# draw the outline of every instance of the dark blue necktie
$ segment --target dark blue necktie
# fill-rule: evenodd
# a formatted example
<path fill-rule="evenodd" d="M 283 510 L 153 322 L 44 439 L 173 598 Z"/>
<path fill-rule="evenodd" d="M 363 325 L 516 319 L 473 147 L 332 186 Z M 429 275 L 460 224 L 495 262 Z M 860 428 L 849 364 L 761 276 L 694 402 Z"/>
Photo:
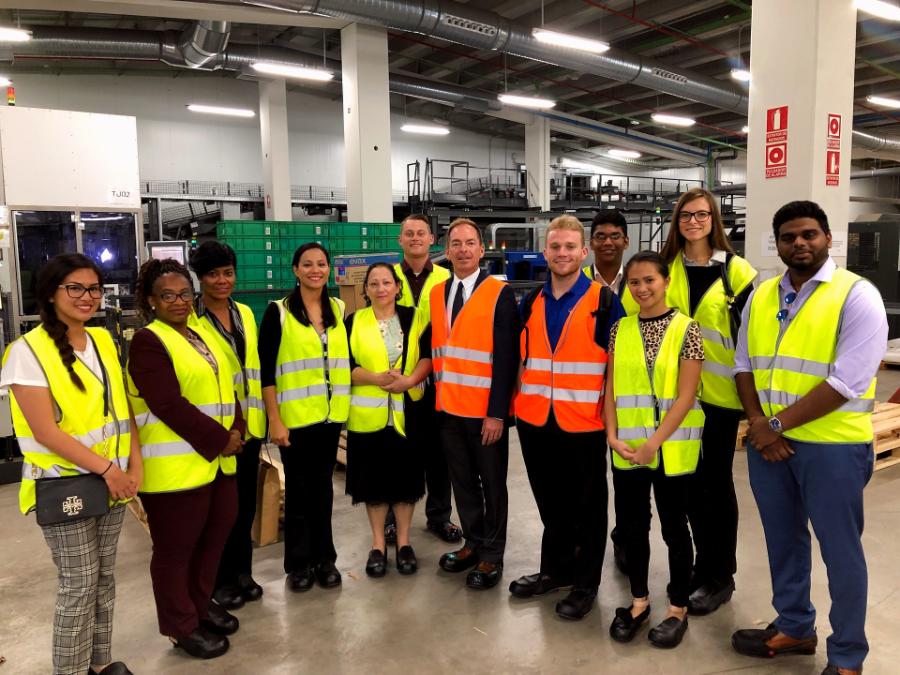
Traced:
<path fill-rule="evenodd" d="M 451 326 L 454 324 L 457 317 L 463 306 L 464 302 L 463 297 L 464 291 L 462 282 L 459 282 L 457 287 L 451 312 Z"/>

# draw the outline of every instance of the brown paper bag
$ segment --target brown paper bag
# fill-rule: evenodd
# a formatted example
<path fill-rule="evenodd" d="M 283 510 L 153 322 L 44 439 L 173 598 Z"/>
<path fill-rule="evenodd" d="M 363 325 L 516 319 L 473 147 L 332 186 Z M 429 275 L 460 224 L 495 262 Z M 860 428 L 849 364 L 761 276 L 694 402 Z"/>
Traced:
<path fill-rule="evenodd" d="M 252 528 L 252 539 L 260 546 L 268 545 L 279 541 L 279 523 L 281 492 L 281 484 L 277 468 L 273 464 L 271 458 L 263 455 L 260 459 L 257 488 L 257 503 L 256 512 Z"/>

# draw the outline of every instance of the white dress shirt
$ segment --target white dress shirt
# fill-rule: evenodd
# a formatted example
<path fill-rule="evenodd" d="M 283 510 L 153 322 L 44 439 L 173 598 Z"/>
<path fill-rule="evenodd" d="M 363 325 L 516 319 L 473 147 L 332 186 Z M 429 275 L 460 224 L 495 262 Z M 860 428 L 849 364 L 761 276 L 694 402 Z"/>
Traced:
<path fill-rule="evenodd" d="M 479 268 L 470 275 L 461 279 L 454 274 L 451 288 L 447 302 L 447 307 L 452 309 L 455 298 L 457 292 L 459 292 L 460 285 L 462 286 L 463 298 L 463 302 L 467 301 L 473 293 L 476 281 L 480 272 Z"/>
<path fill-rule="evenodd" d="M 595 263 L 593 266 L 593 272 L 594 280 L 605 286 L 609 286 L 614 293 L 618 294 L 619 290 L 622 286 L 622 282 L 624 275 L 624 265 L 621 263 L 618 272 L 614 278 L 612 284 L 608 284 L 600 273 Z"/>

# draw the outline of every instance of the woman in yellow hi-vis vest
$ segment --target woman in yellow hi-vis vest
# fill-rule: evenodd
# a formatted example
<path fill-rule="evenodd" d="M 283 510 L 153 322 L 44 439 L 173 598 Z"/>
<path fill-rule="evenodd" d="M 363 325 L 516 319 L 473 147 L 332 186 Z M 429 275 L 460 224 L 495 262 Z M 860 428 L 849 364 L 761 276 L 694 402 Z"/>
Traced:
<path fill-rule="evenodd" d="M 699 615 L 711 613 L 730 599 L 734 590 L 738 521 L 738 506 L 732 474 L 733 460 L 739 421 L 743 414 L 732 371 L 740 314 L 750 294 L 757 272 L 746 260 L 735 254 L 726 235 L 716 198 L 703 188 L 695 188 L 682 194 L 673 212 L 672 223 L 662 255 L 670 267 L 671 279 L 667 294 L 667 304 L 698 322 L 703 336 L 705 357 L 701 378 L 700 404 L 706 415 L 703 437 L 704 452 L 692 481 L 688 511 L 696 552 L 689 602 L 689 613 Z"/>
<path fill-rule="evenodd" d="M 261 444 L 266 432 L 265 410 L 262 402 L 259 367 L 257 323 L 250 307 L 235 301 L 231 296 L 237 276 L 237 258 L 231 246 L 210 240 L 202 243 L 191 253 L 190 264 L 199 279 L 201 290 L 195 309 L 196 318 L 209 331 L 228 358 L 235 374 L 235 390 L 247 427 L 242 451 L 237 456 L 238 516 L 222 554 L 214 594 L 216 602 L 227 609 L 238 609 L 246 602 L 260 599 L 264 590 L 252 578 L 252 552 L 251 529 L 256 510 L 258 470 Z"/>
<path fill-rule="evenodd" d="M 141 314 L 152 322 L 135 333 L 128 359 L 128 391 L 135 413 L 144 459 L 144 479 L 139 493 L 147 514 L 153 549 L 150 567 L 160 632 L 189 654 L 201 658 L 213 658 L 225 653 L 230 646 L 226 636 L 238 630 L 238 620 L 211 599 L 220 557 L 236 517 L 235 455 L 241 448 L 245 425 L 234 391 L 234 373 L 227 356 L 200 322 L 189 325 L 193 310 L 193 290 L 188 270 L 175 260 L 150 260 L 142 265 L 136 284 L 136 304 Z"/>
<path fill-rule="evenodd" d="M 335 588 L 341 584 L 341 576 L 335 565 L 337 555 L 334 546 L 332 528 L 333 487 L 332 480 L 341 426 L 348 418 L 350 395 L 350 373 L 348 340 L 343 318 L 345 305 L 338 299 L 329 297 L 327 287 L 331 260 L 322 244 L 312 242 L 300 246 L 293 255 L 292 267 L 297 283 L 291 294 L 283 299 L 269 304 L 260 327 L 260 354 L 262 393 L 268 417 L 270 440 L 279 446 L 285 473 L 285 525 L 284 567 L 290 591 L 307 592 L 316 580 L 322 588 Z"/>
<path fill-rule="evenodd" d="M 111 663 L 112 621 L 115 598 L 114 571 L 117 545 L 125 509 L 123 501 L 135 496 L 142 477 L 141 457 L 116 346 L 106 329 L 85 327 L 99 309 L 103 287 L 102 273 L 94 261 L 82 255 L 69 253 L 55 256 L 38 273 L 36 295 L 42 323 L 11 344 L 5 355 L 0 386 L 11 391 L 10 403 L 15 433 L 24 458 L 19 507 L 24 514 L 36 509 L 36 481 L 96 473 L 104 479 L 112 506 L 106 514 L 79 518 L 77 510 L 86 506 L 76 497 L 65 513 L 72 520 L 40 526 L 59 572 L 52 646 L 53 672 L 64 675 L 102 672 L 126 675 L 132 672 L 121 662 Z"/>
<path fill-rule="evenodd" d="M 347 471 L 346 490 L 356 504 L 365 503 L 372 531 L 373 542 L 366 566 L 367 575 L 375 577 L 384 576 L 387 568 L 384 523 L 388 508 L 392 507 L 396 517 L 397 533 L 395 552 L 397 569 L 402 574 L 413 574 L 417 569 L 417 560 L 410 544 L 410 526 L 416 502 L 425 494 L 423 448 L 414 446 L 406 439 L 405 392 L 414 400 L 421 398 L 424 389 L 419 386 L 431 371 L 430 350 L 430 330 L 421 313 L 410 307 L 397 306 L 403 284 L 395 269 L 387 263 L 374 263 L 366 272 L 364 291 L 367 307 L 352 314 L 346 321 L 349 337 L 352 387 L 348 425 Z"/>
<path fill-rule="evenodd" d="M 648 579 L 649 560 L 650 494 L 652 486 L 663 537 L 667 545 L 670 577 L 668 588 L 670 605 L 663 621 L 649 631 L 648 639 L 657 647 L 670 648 L 679 645 L 687 628 L 687 607 L 693 555 L 692 541 L 686 517 L 690 475 L 697 469 L 704 418 L 697 399 L 704 349 L 699 325 L 665 303 L 670 271 L 661 256 L 654 252 L 641 252 L 632 257 L 625 269 L 629 289 L 640 306 L 640 313 L 621 319 L 611 331 L 608 358 L 604 415 L 612 455 L 617 523 L 624 539 L 632 597 L 631 606 L 618 608 L 609 633 L 618 642 L 630 642 L 650 615 Z"/>

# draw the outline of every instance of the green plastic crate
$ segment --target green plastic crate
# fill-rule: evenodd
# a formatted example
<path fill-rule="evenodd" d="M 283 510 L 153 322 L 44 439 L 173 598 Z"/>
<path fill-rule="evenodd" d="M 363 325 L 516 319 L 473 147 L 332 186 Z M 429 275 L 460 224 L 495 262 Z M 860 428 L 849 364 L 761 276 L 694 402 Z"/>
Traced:
<path fill-rule="evenodd" d="M 402 249 L 397 238 L 396 237 L 380 236 L 375 239 L 373 252 L 383 253 L 384 252 L 394 252 L 401 251 Z"/>
<path fill-rule="evenodd" d="M 281 279 L 265 280 L 244 278 L 239 273 L 235 285 L 235 293 L 244 290 L 277 290 L 282 288 L 282 284 Z"/>
<path fill-rule="evenodd" d="M 217 226 L 217 237 L 221 239 L 232 237 L 252 236 L 255 237 L 271 237 L 276 236 L 280 227 L 280 223 L 267 221 L 248 221 L 241 220 L 237 221 L 221 221 Z"/>
<path fill-rule="evenodd" d="M 305 237 L 301 236 L 297 237 L 293 236 L 287 237 L 282 236 L 279 241 L 279 249 L 287 265 L 290 265 L 294 252 L 302 245 L 313 241 L 320 244 L 330 251 L 329 242 L 328 238 L 323 236 L 317 237 Z"/>
<path fill-rule="evenodd" d="M 236 253 L 249 252 L 258 252 L 271 251 L 278 252 L 280 249 L 280 241 L 277 235 L 264 237 L 246 236 L 236 236 L 220 237 L 220 241 L 227 244 L 233 248 Z"/>
<path fill-rule="evenodd" d="M 306 238 L 310 239 L 323 238 L 327 238 L 331 229 L 335 224 L 330 222 L 306 223 L 287 222 L 285 223 L 279 223 L 279 236 L 287 238 Z"/>
<path fill-rule="evenodd" d="M 280 266 L 283 261 L 283 254 L 279 251 L 241 251 L 236 253 L 237 263 L 238 268 L 240 269 L 246 266 Z"/>

